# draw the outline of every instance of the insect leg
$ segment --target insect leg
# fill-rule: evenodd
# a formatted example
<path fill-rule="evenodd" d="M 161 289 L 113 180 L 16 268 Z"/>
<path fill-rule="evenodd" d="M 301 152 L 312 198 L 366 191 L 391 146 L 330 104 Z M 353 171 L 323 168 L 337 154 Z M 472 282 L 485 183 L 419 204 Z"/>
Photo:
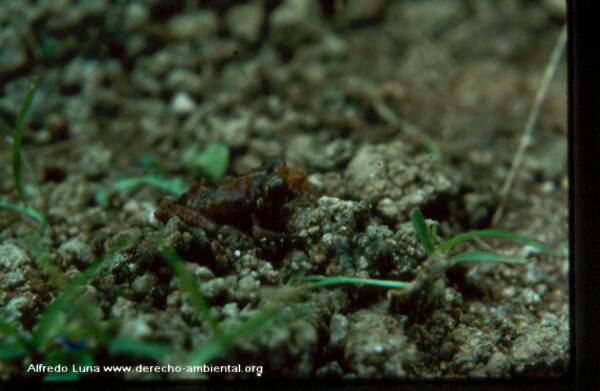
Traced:
<path fill-rule="evenodd" d="M 169 205 L 169 207 L 173 213 L 174 213 L 186 223 L 186 224 L 204 229 L 207 233 L 215 233 L 218 227 L 216 223 L 210 219 L 205 216 L 198 210 L 181 205 L 173 203 Z"/>

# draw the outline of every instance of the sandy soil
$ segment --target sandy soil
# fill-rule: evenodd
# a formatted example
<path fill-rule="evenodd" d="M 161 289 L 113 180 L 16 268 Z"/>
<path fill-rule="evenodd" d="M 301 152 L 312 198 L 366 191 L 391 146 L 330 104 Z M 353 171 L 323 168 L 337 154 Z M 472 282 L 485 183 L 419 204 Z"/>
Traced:
<path fill-rule="evenodd" d="M 23 137 L 23 150 L 34 174 L 25 176 L 30 202 L 50 223 L 41 239 L 52 262 L 71 278 L 89 265 L 123 234 L 133 238 L 125 253 L 88 285 L 83 293 L 97 306 L 97 324 L 112 324 L 111 334 L 167 344 L 177 351 L 190 351 L 210 338 L 210 329 L 193 311 L 172 274 L 152 245 L 157 238 L 165 239 L 185 261 L 222 326 L 235 325 L 263 306 L 290 278 L 315 274 L 410 281 L 426 259 L 407 214 L 418 206 L 443 237 L 490 225 L 501 185 L 507 173 L 541 77 L 565 17 L 554 1 L 265 1 L 116 1 L 62 2 L 7 1 L 0 11 L 0 124 L 3 131 L 0 159 L 0 192 L 3 202 L 19 202 L 11 174 L 10 137 L 21 102 L 35 74 L 41 77 Z M 546 376 L 565 373 L 569 360 L 568 257 L 537 253 L 530 247 L 491 241 L 492 249 L 527 258 L 526 265 L 476 264 L 452 267 L 439 282 L 432 305 L 408 308 L 394 305 L 394 296 L 383 289 L 349 286 L 312 290 L 294 299 L 312 307 L 309 314 L 278 324 L 243 341 L 217 363 L 264 365 L 264 376 L 338 379 L 508 377 Z M 141 186 L 128 191 L 108 191 L 118 179 L 159 173 L 187 187 L 203 176 L 187 158 L 215 143 L 226 145 L 230 157 L 225 174 L 233 177 L 264 166 L 270 157 L 284 157 L 288 165 L 305 171 L 311 187 L 291 204 L 282 231 L 299 239 L 281 244 L 258 240 L 249 231 L 224 224 L 213 234 L 173 217 L 164 225 L 152 215 L 167 194 L 154 186 Z M 566 109 L 566 66 L 562 63 L 552 84 L 521 171 L 500 226 L 562 248 L 567 248 Z M 35 262 L 35 255 L 22 239 L 38 231 L 36 223 L 14 211 L 0 210 L 0 314 L 28 331 L 58 291 Z M 0 361 L 0 378 L 22 379 L 28 361 Z M 115 358 L 94 347 L 95 362 L 139 362 L 134 359 Z M 130 377 L 179 378 L 178 373 L 134 375 Z"/>

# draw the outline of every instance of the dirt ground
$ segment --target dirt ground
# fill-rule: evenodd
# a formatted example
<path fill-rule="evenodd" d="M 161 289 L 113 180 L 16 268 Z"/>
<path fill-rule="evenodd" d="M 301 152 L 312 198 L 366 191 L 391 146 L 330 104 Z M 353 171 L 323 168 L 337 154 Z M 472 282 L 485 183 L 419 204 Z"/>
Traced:
<path fill-rule="evenodd" d="M 0 9 L 0 194 L 3 202 L 19 202 L 11 171 L 10 137 L 23 98 L 35 75 L 41 75 L 23 137 L 23 149 L 34 176 L 24 173 L 31 204 L 45 216 L 50 226 L 41 239 L 54 263 L 71 278 L 93 262 L 121 234 L 134 238 L 126 253 L 87 286 L 84 293 L 98 305 L 97 322 L 116 322 L 114 333 L 147 341 L 159 341 L 184 352 L 204 343 L 210 335 L 206 324 L 195 315 L 167 267 L 151 246 L 157 235 L 167 241 L 185 261 L 222 326 L 240 323 L 292 277 L 312 275 L 363 277 L 403 281 L 412 280 L 425 258 L 409 219 L 409 211 L 418 206 L 443 237 L 489 226 L 544 69 L 566 17 L 558 1 L 441 0 L 405 1 L 212 1 L 208 0 L 54 1 L 8 0 Z M 274 326 L 243 341 L 218 363 L 264 365 L 264 377 L 356 379 L 402 378 L 533 377 L 563 374 L 569 364 L 568 257 L 538 253 L 533 248 L 491 241 L 493 249 L 528 259 L 525 265 L 477 263 L 453 267 L 440 282 L 435 302 L 428 308 L 398 308 L 387 290 L 353 285 L 312 290 L 299 298 L 314 309 L 308 315 Z M 168 194 L 153 186 L 102 193 L 119 179 L 160 172 L 189 186 L 201 177 L 183 157 L 214 143 L 227 145 L 230 157 L 226 175 L 239 176 L 278 156 L 307 175 L 310 188 L 292 203 L 282 230 L 298 239 L 282 246 L 254 239 L 249 231 L 223 224 L 213 234 L 173 217 L 164 224 L 152 215 Z M 551 86 L 521 171 L 499 226 L 562 248 L 567 248 L 567 129 L 566 66 L 563 59 Z M 58 291 L 39 268 L 22 238 L 37 230 L 36 223 L 14 211 L 0 209 L 0 316 L 29 330 Z M 24 378 L 27 362 L 0 362 L 0 377 L 5 380 Z M 132 375 L 154 379 L 182 377 L 172 373 Z M 115 362 L 110 357 L 97 354 L 96 362 Z"/>

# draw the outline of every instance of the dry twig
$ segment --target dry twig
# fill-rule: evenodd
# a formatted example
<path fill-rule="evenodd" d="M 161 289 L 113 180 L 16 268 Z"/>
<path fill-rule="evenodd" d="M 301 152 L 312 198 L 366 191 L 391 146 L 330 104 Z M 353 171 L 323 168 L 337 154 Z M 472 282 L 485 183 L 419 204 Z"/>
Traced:
<path fill-rule="evenodd" d="M 502 217 L 504 208 L 515 179 L 520 169 L 526 151 L 532 140 L 533 131 L 541 110 L 542 105 L 548 91 L 555 72 L 558 66 L 567 41 L 567 28 L 565 24 L 562 30 L 548 62 L 539 88 L 536 93 L 533 104 L 521 137 L 519 146 L 512 160 L 511 168 L 506 177 L 500 192 L 500 200 L 499 205 L 492 219 L 492 226 L 496 226 Z"/>

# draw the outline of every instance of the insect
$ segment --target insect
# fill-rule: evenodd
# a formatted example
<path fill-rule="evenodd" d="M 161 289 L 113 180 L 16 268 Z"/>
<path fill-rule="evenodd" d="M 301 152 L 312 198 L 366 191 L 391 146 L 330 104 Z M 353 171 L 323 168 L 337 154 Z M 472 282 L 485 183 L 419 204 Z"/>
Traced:
<path fill-rule="evenodd" d="M 289 211 L 286 205 L 309 186 L 304 172 L 288 167 L 282 159 L 272 159 L 265 168 L 237 178 L 226 178 L 216 184 L 211 184 L 206 180 L 202 180 L 197 183 L 186 193 L 174 200 L 164 199 L 154 215 L 158 220 L 166 222 L 172 215 L 176 215 L 188 225 L 204 229 L 208 233 L 215 233 L 220 225 L 231 225 L 257 236 L 282 236 L 277 231 L 284 231 Z"/>

